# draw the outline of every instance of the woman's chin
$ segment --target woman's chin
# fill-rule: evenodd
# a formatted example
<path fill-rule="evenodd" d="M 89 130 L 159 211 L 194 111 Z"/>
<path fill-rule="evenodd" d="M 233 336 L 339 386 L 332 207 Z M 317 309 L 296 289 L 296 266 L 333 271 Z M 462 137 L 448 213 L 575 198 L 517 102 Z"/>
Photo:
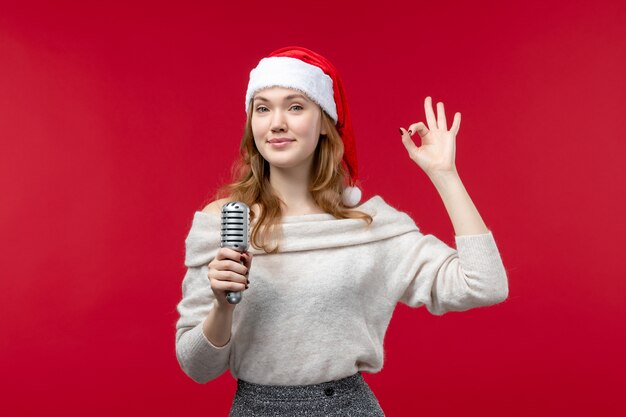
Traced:
<path fill-rule="evenodd" d="M 269 160 L 271 161 L 268 161 L 270 165 L 276 168 L 285 169 L 289 169 L 293 168 L 297 166 L 298 165 L 290 161 L 275 161 Z"/>
<path fill-rule="evenodd" d="M 266 159 L 270 165 L 276 168 L 285 169 L 291 169 L 296 168 L 304 164 L 306 162 L 303 160 L 296 160 L 290 156 L 286 158 L 266 158 Z"/>

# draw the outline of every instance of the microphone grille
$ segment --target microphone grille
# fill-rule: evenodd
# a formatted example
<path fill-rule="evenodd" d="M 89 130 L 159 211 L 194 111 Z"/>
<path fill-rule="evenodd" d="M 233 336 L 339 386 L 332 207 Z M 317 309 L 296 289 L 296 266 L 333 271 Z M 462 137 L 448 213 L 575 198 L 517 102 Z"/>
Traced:
<path fill-rule="evenodd" d="M 221 247 L 227 247 L 242 252 L 248 250 L 249 226 L 250 221 L 249 214 L 249 207 L 243 202 L 236 201 L 227 203 L 222 208 L 221 239 Z"/>

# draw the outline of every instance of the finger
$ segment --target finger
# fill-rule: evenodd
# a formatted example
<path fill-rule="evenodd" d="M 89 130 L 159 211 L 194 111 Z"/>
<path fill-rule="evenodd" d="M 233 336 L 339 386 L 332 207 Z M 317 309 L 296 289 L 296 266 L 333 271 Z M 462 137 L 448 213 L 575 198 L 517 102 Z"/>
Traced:
<path fill-rule="evenodd" d="M 409 131 L 411 135 L 412 136 L 416 131 L 421 138 L 422 138 L 428 134 L 429 130 L 423 122 L 419 122 L 417 123 L 411 124 L 409 127 Z"/>
<path fill-rule="evenodd" d="M 437 125 L 435 117 L 432 106 L 432 100 L 430 96 L 427 96 L 424 103 L 425 113 L 427 121 L 428 127 L 431 130 L 436 129 Z"/>
<path fill-rule="evenodd" d="M 458 133 L 460 126 L 461 118 L 461 114 L 460 112 L 456 112 L 454 117 L 452 126 L 451 127 L 450 131 L 454 134 L 456 135 Z"/>
<path fill-rule="evenodd" d="M 249 268 L 243 264 L 238 262 L 226 259 L 228 260 L 217 261 L 217 262 L 213 267 L 214 270 L 221 272 L 233 272 L 237 273 L 241 275 L 247 275 Z"/>
<path fill-rule="evenodd" d="M 439 129 L 443 129 L 447 131 L 447 125 L 444 107 L 444 105 L 442 102 L 438 102 L 437 105 L 437 116 L 438 122 L 437 120 L 437 125 Z"/>
<path fill-rule="evenodd" d="M 239 262 L 241 257 L 241 253 L 230 248 L 224 247 L 223 247 L 218 250 L 216 257 L 216 259 L 221 260 L 228 259 Z"/>
<path fill-rule="evenodd" d="M 221 281 L 218 281 L 213 284 L 216 290 L 225 291 L 232 291 L 237 292 L 245 290 L 246 288 L 245 289 L 246 284 L 243 282 Z"/>
<path fill-rule="evenodd" d="M 408 132 L 402 128 L 399 128 L 403 131 L 402 138 L 402 142 L 408 151 L 411 158 L 417 153 L 418 149 L 418 147 L 416 146 Z"/>
<path fill-rule="evenodd" d="M 221 281 L 227 281 L 239 283 L 247 283 L 247 277 L 241 274 L 231 271 L 217 271 L 213 276 L 216 280 Z"/>
<path fill-rule="evenodd" d="M 237 272 L 242 275 L 246 275 L 248 273 L 249 269 L 248 265 L 245 264 L 245 262 L 241 263 L 237 262 L 227 261 L 232 263 L 230 269 L 233 271 Z"/>

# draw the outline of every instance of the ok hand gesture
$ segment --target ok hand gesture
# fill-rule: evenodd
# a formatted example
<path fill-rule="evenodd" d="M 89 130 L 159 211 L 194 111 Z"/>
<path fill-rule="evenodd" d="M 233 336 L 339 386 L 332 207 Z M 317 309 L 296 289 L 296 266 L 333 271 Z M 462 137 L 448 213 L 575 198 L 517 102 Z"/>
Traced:
<path fill-rule="evenodd" d="M 461 115 L 459 112 L 455 113 L 453 122 L 449 131 L 447 125 L 443 102 L 437 102 L 437 119 L 433 111 L 431 97 L 427 96 L 424 102 L 425 111 L 428 127 L 421 122 L 411 124 L 408 131 L 400 128 L 402 136 L 402 141 L 409 153 L 410 158 L 419 165 L 430 178 L 434 175 L 456 173 L 455 159 L 456 137 L 460 127 Z M 421 146 L 417 147 L 413 141 L 412 136 L 416 131 L 421 139 Z"/>

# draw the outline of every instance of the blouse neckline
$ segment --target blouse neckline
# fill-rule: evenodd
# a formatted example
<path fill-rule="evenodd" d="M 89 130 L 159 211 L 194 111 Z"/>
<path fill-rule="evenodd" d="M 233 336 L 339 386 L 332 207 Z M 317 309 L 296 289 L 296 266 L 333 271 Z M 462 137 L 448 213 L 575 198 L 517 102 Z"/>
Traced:
<path fill-rule="evenodd" d="M 293 215 L 286 216 L 282 216 L 281 223 L 287 223 L 306 222 L 310 221 L 333 220 L 337 219 L 331 214 L 329 213 L 313 213 L 309 214 Z M 380 198 L 377 194 L 360 205 L 353 208 L 359 210 L 364 208 L 366 209 L 373 204 L 375 199 Z M 201 211 L 196 211 L 196 215 L 201 217 L 208 216 L 208 218 L 216 219 L 221 220 L 221 215 L 213 213 L 208 213 Z"/>

